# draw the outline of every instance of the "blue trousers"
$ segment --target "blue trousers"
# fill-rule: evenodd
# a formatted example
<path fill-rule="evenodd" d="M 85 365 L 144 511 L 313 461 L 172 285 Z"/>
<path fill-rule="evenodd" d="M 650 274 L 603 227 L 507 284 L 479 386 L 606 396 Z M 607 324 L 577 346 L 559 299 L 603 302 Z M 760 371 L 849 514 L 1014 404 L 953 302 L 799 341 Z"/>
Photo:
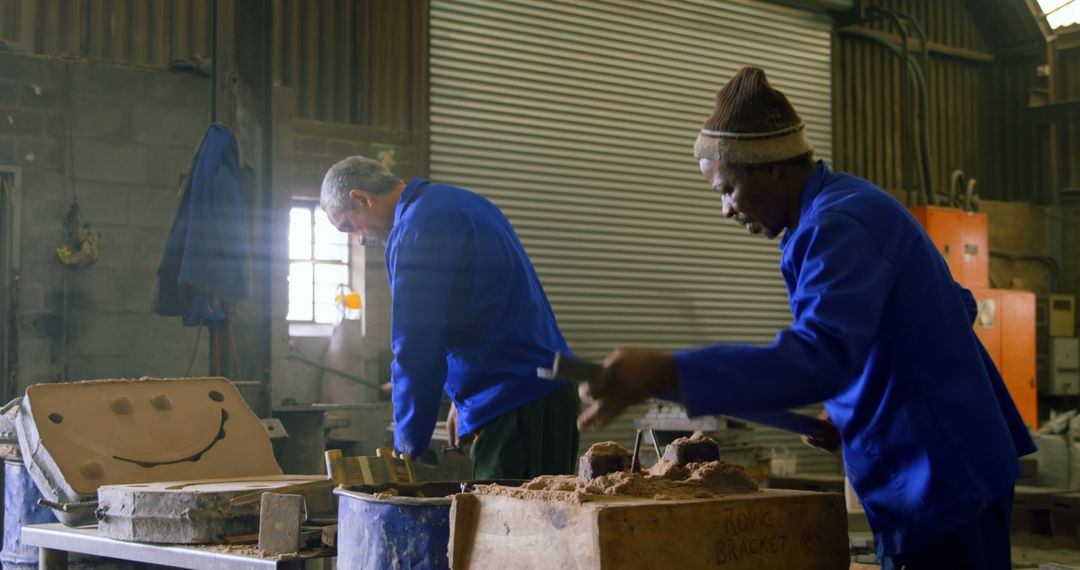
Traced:
<path fill-rule="evenodd" d="M 1010 527 L 1014 492 L 1010 491 L 988 505 L 978 516 L 959 527 L 945 533 L 932 543 L 886 558 L 882 561 L 883 570 L 934 570 L 938 569 L 1007 570 L 1011 568 Z"/>

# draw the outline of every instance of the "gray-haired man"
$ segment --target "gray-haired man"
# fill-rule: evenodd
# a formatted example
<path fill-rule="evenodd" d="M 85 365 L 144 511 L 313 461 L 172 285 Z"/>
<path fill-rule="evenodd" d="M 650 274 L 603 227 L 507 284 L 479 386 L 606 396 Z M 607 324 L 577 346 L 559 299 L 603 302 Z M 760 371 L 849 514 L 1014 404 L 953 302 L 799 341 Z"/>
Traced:
<path fill-rule="evenodd" d="M 392 373 L 396 450 L 417 455 L 428 447 L 437 417 L 441 393 L 444 389 L 454 404 L 448 419 L 452 443 L 458 436 L 477 435 L 471 453 L 476 478 L 527 478 L 542 474 L 568 474 L 574 471 L 578 444 L 576 390 L 570 386 L 536 379 L 537 363 L 549 362 L 556 351 L 569 351 L 534 269 L 511 224 L 495 205 L 469 190 L 416 178 L 405 184 L 376 161 L 354 155 L 334 165 L 324 177 L 320 201 L 331 222 L 342 232 L 356 234 L 363 243 L 385 242 L 392 301 L 392 347 L 395 357 Z"/>

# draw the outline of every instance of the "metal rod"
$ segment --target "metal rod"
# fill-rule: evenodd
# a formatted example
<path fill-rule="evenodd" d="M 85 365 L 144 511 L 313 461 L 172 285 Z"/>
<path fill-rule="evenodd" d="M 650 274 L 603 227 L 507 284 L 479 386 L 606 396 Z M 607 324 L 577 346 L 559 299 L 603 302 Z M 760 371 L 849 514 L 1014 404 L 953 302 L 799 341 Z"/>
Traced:
<path fill-rule="evenodd" d="M 352 382 L 366 386 L 376 390 L 381 390 L 381 386 L 364 379 L 324 365 L 295 354 L 291 354 L 287 356 L 287 360 L 295 360 L 329 373 L 336 375 Z"/>
<path fill-rule="evenodd" d="M 643 428 L 637 428 L 635 442 L 632 456 L 630 469 L 632 473 L 636 473 L 640 471 L 640 450 L 643 432 Z"/>
<path fill-rule="evenodd" d="M 1068 0 L 1068 1 L 1044 14 L 1047 17 L 1074 3 L 1077 0 Z"/>
<path fill-rule="evenodd" d="M 652 427 L 648 428 L 648 433 L 655 451 L 658 461 L 662 458 L 662 454 L 660 446 L 659 446 L 655 431 Z"/>

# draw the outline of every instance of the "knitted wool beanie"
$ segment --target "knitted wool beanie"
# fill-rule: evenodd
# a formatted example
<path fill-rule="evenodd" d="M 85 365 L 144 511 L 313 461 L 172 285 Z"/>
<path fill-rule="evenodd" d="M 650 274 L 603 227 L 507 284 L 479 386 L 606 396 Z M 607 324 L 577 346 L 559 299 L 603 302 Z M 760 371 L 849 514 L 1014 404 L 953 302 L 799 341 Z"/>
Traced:
<path fill-rule="evenodd" d="M 772 163 L 795 157 L 813 151 L 813 147 L 805 136 L 805 124 L 785 96 L 769 84 L 764 71 L 756 67 L 744 67 L 716 94 L 716 109 L 704 124 L 694 145 L 695 157 L 712 159 L 724 164 L 745 165 Z"/>

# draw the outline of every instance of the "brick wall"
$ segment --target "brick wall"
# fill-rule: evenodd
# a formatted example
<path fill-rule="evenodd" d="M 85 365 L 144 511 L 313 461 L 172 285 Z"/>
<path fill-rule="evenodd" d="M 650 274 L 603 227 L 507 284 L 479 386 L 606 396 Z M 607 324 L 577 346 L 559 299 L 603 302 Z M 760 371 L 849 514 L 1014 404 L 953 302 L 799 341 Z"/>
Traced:
<path fill-rule="evenodd" d="M 155 70 L 0 53 L 0 164 L 19 166 L 22 171 L 22 243 L 18 308 L 19 346 L 17 376 L 20 390 L 31 383 L 107 377 L 174 376 L 183 374 L 194 345 L 195 329 L 180 327 L 179 319 L 152 316 L 147 309 L 155 270 L 175 209 L 178 181 L 209 122 L 209 79 Z M 84 271 L 69 271 L 60 264 L 53 250 L 62 238 L 63 220 L 74 195 L 78 197 L 83 219 L 101 231 L 104 240 L 99 262 Z M 207 361 L 205 333 L 191 372 L 204 375 Z"/>

